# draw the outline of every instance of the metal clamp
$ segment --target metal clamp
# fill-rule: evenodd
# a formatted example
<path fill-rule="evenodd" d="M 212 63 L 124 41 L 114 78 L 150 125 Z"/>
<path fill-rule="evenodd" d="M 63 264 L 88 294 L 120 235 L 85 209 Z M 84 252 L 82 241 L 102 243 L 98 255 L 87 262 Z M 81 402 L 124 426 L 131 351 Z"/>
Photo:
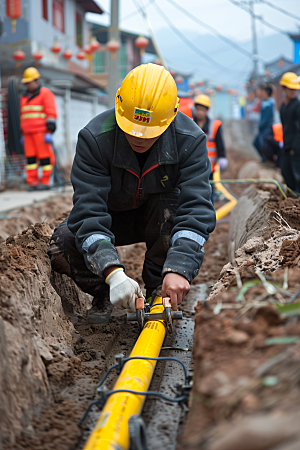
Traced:
<path fill-rule="evenodd" d="M 129 424 L 130 446 L 130 450 L 147 450 L 146 429 L 145 424 L 142 418 L 138 415 L 132 415 L 129 420 Z"/>
<path fill-rule="evenodd" d="M 170 298 L 166 297 L 168 298 L 163 298 L 164 311 L 157 313 L 151 313 L 151 309 L 148 304 L 146 306 L 142 304 L 141 299 L 137 299 L 136 304 L 136 313 L 127 313 L 127 321 L 137 321 L 141 332 L 146 322 L 155 320 L 160 321 L 164 321 L 167 327 L 167 331 L 170 333 L 173 333 L 173 320 L 181 320 L 183 317 L 181 311 L 172 311 Z M 153 305 L 154 307 L 158 305 Z"/>

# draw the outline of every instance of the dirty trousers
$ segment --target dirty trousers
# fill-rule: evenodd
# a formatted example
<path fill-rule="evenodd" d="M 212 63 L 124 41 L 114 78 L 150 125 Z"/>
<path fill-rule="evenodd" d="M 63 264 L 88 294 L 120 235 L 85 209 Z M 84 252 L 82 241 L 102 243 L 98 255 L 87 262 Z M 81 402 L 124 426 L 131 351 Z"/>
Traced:
<path fill-rule="evenodd" d="M 291 152 L 284 152 L 282 159 L 282 174 L 288 187 L 294 191 L 300 194 L 300 154 L 295 154 Z"/>
<path fill-rule="evenodd" d="M 179 190 L 163 194 L 153 194 L 140 208 L 124 211 L 108 211 L 112 219 L 111 230 L 115 237 L 115 245 L 119 246 L 145 242 L 147 250 L 146 251 L 142 275 L 148 295 L 154 289 L 162 284 L 161 272 L 169 249 L 171 245 L 170 235 L 178 203 Z M 95 297 L 101 297 L 108 288 L 104 278 L 93 274 L 86 266 L 83 255 L 78 250 L 75 243 L 75 235 L 67 228 L 67 218 L 54 230 L 48 251 L 51 261 L 52 269 L 57 272 L 68 274 L 83 291 Z"/>
<path fill-rule="evenodd" d="M 33 186 L 37 185 L 41 183 L 48 185 L 50 180 L 50 176 L 55 163 L 55 158 L 52 146 L 44 141 L 45 132 L 40 132 L 38 133 L 26 134 L 24 137 L 24 152 L 27 160 L 26 173 L 26 180 L 29 185 Z M 39 163 L 42 167 L 43 174 L 41 179 L 38 178 L 38 167 Z"/>

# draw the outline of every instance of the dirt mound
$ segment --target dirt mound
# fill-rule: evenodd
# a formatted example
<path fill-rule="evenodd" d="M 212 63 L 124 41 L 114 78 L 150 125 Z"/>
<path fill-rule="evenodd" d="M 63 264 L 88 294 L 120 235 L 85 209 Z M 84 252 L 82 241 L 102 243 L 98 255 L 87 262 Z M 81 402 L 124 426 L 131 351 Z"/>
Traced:
<path fill-rule="evenodd" d="M 72 382 L 74 375 L 74 366 L 72 346 L 72 340 L 75 333 L 74 327 L 67 317 L 63 309 L 61 298 L 51 284 L 51 271 L 50 262 L 46 254 L 52 232 L 48 224 L 42 223 L 28 228 L 19 235 L 8 238 L 6 242 L 0 244 L 0 354 L 1 361 L 0 370 L 0 420 L 1 438 L 3 446 L 11 446 L 15 448 L 17 436 L 31 424 L 32 417 L 52 398 L 52 393 L 49 388 L 49 379 L 57 377 L 64 383 Z M 72 280 L 68 279 L 65 283 L 65 288 L 77 290 Z M 81 306 L 81 313 L 85 308 L 84 302 Z"/>
<path fill-rule="evenodd" d="M 49 223 L 66 211 L 69 211 L 72 207 L 72 194 L 70 193 L 55 196 L 47 201 L 15 210 L 7 215 L 12 218 L 0 219 L 0 242 L 2 242 L 10 236 L 14 236 L 21 232 L 26 228 L 33 224 L 43 222 Z"/>
<path fill-rule="evenodd" d="M 198 305 L 196 309 L 193 357 L 195 362 L 193 392 L 191 399 L 191 407 L 179 448 L 192 449 L 217 448 L 221 450 L 230 448 L 226 446 L 201 446 L 207 440 L 214 442 L 216 431 L 211 427 L 216 424 L 229 423 L 233 420 L 237 423 L 246 415 L 276 410 L 277 414 L 289 412 L 298 409 L 300 392 L 299 381 L 300 336 L 299 309 L 293 312 L 288 306 L 278 307 L 278 302 L 287 302 L 300 289 L 300 269 L 297 268 L 287 274 L 285 269 L 280 268 L 263 281 L 249 269 L 248 277 L 243 280 L 243 290 L 235 288 L 215 296 L 207 303 Z M 245 448 L 242 440 L 234 448 Z M 276 448 L 274 444 L 262 448 L 271 449 Z M 287 289 L 284 284 L 288 278 Z M 274 288 L 271 292 L 270 286 Z"/>

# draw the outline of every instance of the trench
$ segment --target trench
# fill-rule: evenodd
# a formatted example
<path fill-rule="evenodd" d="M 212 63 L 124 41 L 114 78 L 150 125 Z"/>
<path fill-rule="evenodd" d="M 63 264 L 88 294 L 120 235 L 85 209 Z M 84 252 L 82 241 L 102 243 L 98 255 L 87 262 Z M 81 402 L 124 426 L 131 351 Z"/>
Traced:
<path fill-rule="evenodd" d="M 184 319 L 177 323 L 174 335 L 166 337 L 164 347 L 182 347 L 190 350 L 162 350 L 163 355 L 181 358 L 193 374 L 193 385 L 188 411 L 178 406 L 151 399 L 145 401 L 143 416 L 147 429 L 149 449 L 222 450 L 243 448 L 239 437 L 248 431 L 255 441 L 257 413 L 266 425 L 265 430 L 282 430 L 271 414 L 277 411 L 282 415 L 281 424 L 290 424 L 286 439 L 300 438 L 292 425 L 298 417 L 300 351 L 297 338 L 292 344 L 264 346 L 267 338 L 300 336 L 299 317 L 282 319 L 272 304 L 265 299 L 261 309 L 254 305 L 241 319 L 235 317 L 243 312 L 235 300 L 241 284 L 257 279 L 256 268 L 275 277 L 281 282 L 284 277 L 288 279 L 288 289 L 293 296 L 299 287 L 300 242 L 298 238 L 300 205 L 298 199 L 288 198 L 284 203 L 275 190 L 262 184 L 254 188 L 235 186 L 231 189 L 241 200 L 231 216 L 220 220 L 206 245 L 204 263 L 182 307 Z M 81 292 L 67 276 L 51 273 L 50 263 L 45 254 L 53 228 L 63 217 L 70 204 L 70 196 L 64 199 L 52 201 L 52 205 L 39 205 L 41 213 L 29 208 L 22 212 L 29 222 L 17 229 L 18 235 L 12 235 L 17 219 L 5 219 L 5 233 L 0 248 L 0 387 L 0 448 L 6 450 L 83 449 L 100 412 L 94 407 L 81 429 L 77 424 L 88 404 L 94 398 L 96 385 L 110 365 L 114 363 L 116 354 L 128 355 L 138 336 L 136 323 L 127 323 L 125 314 L 115 310 L 108 325 L 90 325 L 84 320 L 92 298 Z M 158 364 L 150 388 L 172 396 L 181 374 L 172 362 Z M 143 243 L 120 250 L 129 276 L 142 283 L 141 274 L 145 248 Z M 223 178 L 237 178 L 243 166 L 244 174 L 253 169 L 251 151 L 244 151 L 238 155 L 234 145 L 229 151 L 230 169 L 223 174 Z M 245 292 L 242 306 L 265 294 L 263 286 L 256 283 Z M 283 352 L 289 354 L 289 365 L 263 368 L 265 363 Z M 277 382 L 271 386 L 263 386 L 259 377 L 262 372 Z M 52 221 L 51 210 L 60 203 L 59 219 Z M 275 210 L 287 222 L 279 224 L 274 219 Z M 116 378 L 112 373 L 106 383 L 108 388 L 112 388 Z M 279 434 L 273 433 L 276 438 L 266 449 L 275 450 Z M 241 433 L 231 439 L 227 435 L 233 428 Z M 239 146 L 245 145 L 243 133 L 238 133 Z M 227 142 L 234 141 L 231 134 L 226 136 Z M 245 417 L 249 419 L 247 428 L 243 421 Z M 29 225 L 35 220 L 41 224 Z M 256 443 L 248 448 L 258 448 Z"/>

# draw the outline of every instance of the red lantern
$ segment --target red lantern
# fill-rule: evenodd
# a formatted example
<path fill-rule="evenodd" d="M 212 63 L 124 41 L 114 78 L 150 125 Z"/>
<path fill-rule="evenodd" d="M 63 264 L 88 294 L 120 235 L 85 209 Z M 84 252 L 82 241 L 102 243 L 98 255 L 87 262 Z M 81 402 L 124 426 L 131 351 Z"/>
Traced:
<path fill-rule="evenodd" d="M 281 69 L 284 65 L 284 61 L 283 60 L 279 60 L 278 63 L 278 65 Z"/>
<path fill-rule="evenodd" d="M 143 36 L 139 36 L 135 41 L 135 43 L 136 47 L 140 49 L 140 55 L 142 56 L 145 52 L 145 47 L 148 47 L 150 40 Z"/>
<path fill-rule="evenodd" d="M 84 51 L 87 55 L 91 55 L 93 52 L 92 47 L 91 49 L 91 45 L 87 45 L 84 47 Z"/>
<path fill-rule="evenodd" d="M 226 93 L 230 95 L 232 94 L 233 90 L 229 88 L 227 90 L 226 88 Z"/>
<path fill-rule="evenodd" d="M 195 89 L 195 84 L 191 83 L 190 85 L 189 83 L 189 89 L 191 89 L 191 90 Z"/>
<path fill-rule="evenodd" d="M 91 41 L 90 48 L 92 51 L 93 52 L 94 52 L 99 49 L 100 45 L 96 38 L 94 36 Z"/>
<path fill-rule="evenodd" d="M 216 91 L 221 92 L 223 89 L 223 87 L 219 85 L 217 86 L 216 87 Z"/>
<path fill-rule="evenodd" d="M 18 19 L 22 14 L 22 1 L 20 0 L 6 0 L 6 13 L 7 17 L 11 19 L 12 29 L 12 33 L 16 33 L 16 19 Z"/>
<path fill-rule="evenodd" d="M 42 59 L 44 55 L 43 54 L 42 52 L 38 51 L 37 51 L 32 55 L 35 60 L 38 61 Z"/>
<path fill-rule="evenodd" d="M 81 60 L 85 59 L 85 52 L 82 50 L 80 50 L 77 54 L 77 59 Z"/>
<path fill-rule="evenodd" d="M 61 47 L 58 40 L 55 40 L 53 45 L 51 49 L 52 52 L 56 54 L 57 54 L 61 51 Z"/>
<path fill-rule="evenodd" d="M 63 56 L 63 58 L 67 60 L 71 58 L 72 56 L 72 51 L 70 49 L 66 49 L 68 50 L 65 50 L 62 56 Z"/>
<path fill-rule="evenodd" d="M 21 61 L 25 58 L 25 54 L 21 49 L 17 49 L 13 54 L 12 56 L 13 58 L 16 62 L 16 66 L 17 68 L 20 67 L 21 63 Z"/>
<path fill-rule="evenodd" d="M 184 82 L 184 80 L 182 76 L 177 76 L 175 80 L 177 84 L 183 84 Z"/>
<path fill-rule="evenodd" d="M 197 84 L 197 86 L 203 86 L 204 84 L 204 82 L 203 81 L 199 81 L 195 84 Z"/>
<path fill-rule="evenodd" d="M 120 43 L 117 41 L 113 39 L 107 43 L 107 48 L 111 53 L 111 58 L 114 59 L 116 58 L 116 53 L 121 47 Z"/>
<path fill-rule="evenodd" d="M 173 77 L 174 79 L 176 75 L 176 72 L 174 71 L 170 71 L 170 73 Z"/>

